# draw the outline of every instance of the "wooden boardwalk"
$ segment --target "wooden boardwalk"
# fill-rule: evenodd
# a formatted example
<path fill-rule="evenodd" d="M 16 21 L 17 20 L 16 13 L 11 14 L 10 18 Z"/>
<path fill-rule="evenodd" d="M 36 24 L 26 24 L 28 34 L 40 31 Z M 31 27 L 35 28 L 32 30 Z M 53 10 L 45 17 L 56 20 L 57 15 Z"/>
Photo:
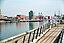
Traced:
<path fill-rule="evenodd" d="M 64 24 L 59 24 L 58 26 L 54 27 L 47 32 L 44 36 L 39 39 L 36 43 L 53 43 L 62 30 L 62 29 L 64 26 Z"/>

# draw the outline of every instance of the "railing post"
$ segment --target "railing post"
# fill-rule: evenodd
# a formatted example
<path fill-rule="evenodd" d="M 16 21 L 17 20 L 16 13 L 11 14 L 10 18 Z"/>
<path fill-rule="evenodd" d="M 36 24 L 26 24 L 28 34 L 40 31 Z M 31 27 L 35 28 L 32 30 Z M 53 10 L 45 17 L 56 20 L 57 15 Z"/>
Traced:
<path fill-rule="evenodd" d="M 56 23 L 54 23 L 54 27 L 56 27 Z"/>
<path fill-rule="evenodd" d="M 40 27 L 39 29 L 39 33 L 38 33 L 40 37 Z"/>
<path fill-rule="evenodd" d="M 37 40 L 39 29 L 38 27 L 36 35 L 36 38 Z"/>
<path fill-rule="evenodd" d="M 50 25 L 50 30 L 51 28 L 51 23 Z"/>
<path fill-rule="evenodd" d="M 23 42 L 24 43 L 26 35 L 24 35 Z"/>
<path fill-rule="evenodd" d="M 61 43 L 62 43 L 63 36 L 63 32 L 61 30 Z"/>
<path fill-rule="evenodd" d="M 17 41 L 19 40 L 15 41 L 15 43 L 19 42 Z"/>
<path fill-rule="evenodd" d="M 42 25 L 41 27 L 41 35 L 42 33 Z"/>
<path fill-rule="evenodd" d="M 41 26 L 42 30 L 42 35 L 43 33 L 44 28 L 42 28 Z"/>
<path fill-rule="evenodd" d="M 61 32 L 60 39 L 60 43 L 62 43 L 62 30 Z"/>
<path fill-rule="evenodd" d="M 63 30 L 62 32 L 62 39 L 63 37 Z"/>
<path fill-rule="evenodd" d="M 48 28 L 50 28 L 50 24 L 48 22 L 47 26 L 48 24 Z"/>
<path fill-rule="evenodd" d="M 40 29 L 39 36 L 40 36 L 42 28 L 42 25 Z"/>
<path fill-rule="evenodd" d="M 54 22 L 52 18 L 52 29 L 53 27 L 53 23 L 54 25 L 53 21 Z"/>
<path fill-rule="evenodd" d="M 45 32 L 44 26 L 43 24 L 42 35 L 43 33 L 44 32 Z"/>
<path fill-rule="evenodd" d="M 33 42 L 35 34 L 35 29 L 34 31 L 32 41 Z"/>
<path fill-rule="evenodd" d="M 45 31 L 46 29 L 46 23 L 45 25 Z"/>
<path fill-rule="evenodd" d="M 29 34 L 28 43 L 29 43 L 31 35 L 31 31 Z"/>

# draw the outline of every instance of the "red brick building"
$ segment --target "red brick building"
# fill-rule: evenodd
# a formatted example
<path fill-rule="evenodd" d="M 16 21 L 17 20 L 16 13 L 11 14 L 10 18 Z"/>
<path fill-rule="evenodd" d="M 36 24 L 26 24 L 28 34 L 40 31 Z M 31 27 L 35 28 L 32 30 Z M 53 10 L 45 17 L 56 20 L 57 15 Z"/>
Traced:
<path fill-rule="evenodd" d="M 24 15 L 17 15 L 16 18 L 18 19 L 27 20 L 28 18 L 28 16 Z"/>

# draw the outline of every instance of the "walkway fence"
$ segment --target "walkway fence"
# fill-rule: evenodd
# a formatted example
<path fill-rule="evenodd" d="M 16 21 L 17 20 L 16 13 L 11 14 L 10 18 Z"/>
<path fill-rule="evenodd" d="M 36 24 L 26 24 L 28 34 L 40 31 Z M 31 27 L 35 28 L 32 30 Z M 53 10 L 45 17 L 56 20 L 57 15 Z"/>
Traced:
<path fill-rule="evenodd" d="M 48 23 L 36 29 L 31 30 L 23 33 L 16 36 L 14 36 L 5 40 L 1 41 L 1 43 L 29 43 L 34 41 L 34 39 L 37 39 L 42 33 L 43 35 L 43 31 L 44 33 L 48 28 L 49 30 L 51 26 L 51 28 L 55 26 L 56 26 L 57 23 L 55 19 L 50 19 L 52 20 L 48 20 Z"/>

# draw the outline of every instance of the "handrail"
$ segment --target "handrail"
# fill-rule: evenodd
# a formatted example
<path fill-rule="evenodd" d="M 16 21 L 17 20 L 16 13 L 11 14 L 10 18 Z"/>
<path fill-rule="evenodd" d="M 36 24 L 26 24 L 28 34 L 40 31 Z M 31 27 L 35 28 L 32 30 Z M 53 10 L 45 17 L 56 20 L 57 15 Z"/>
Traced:
<path fill-rule="evenodd" d="M 26 34 L 26 32 L 23 33 L 12 37 L 11 37 L 7 39 L 1 41 L 1 42 L 5 42 L 10 41 L 14 39 L 22 36 Z"/>

